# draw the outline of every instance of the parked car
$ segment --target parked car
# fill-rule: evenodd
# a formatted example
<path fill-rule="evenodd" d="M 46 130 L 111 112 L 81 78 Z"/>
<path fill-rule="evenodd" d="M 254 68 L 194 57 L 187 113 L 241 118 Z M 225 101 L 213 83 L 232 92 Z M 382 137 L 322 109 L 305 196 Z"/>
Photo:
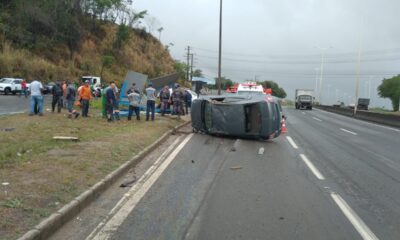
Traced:
<path fill-rule="evenodd" d="M 1 79 L 0 80 L 0 92 L 5 94 L 6 95 L 10 94 L 12 93 L 14 95 L 22 90 L 21 83 L 22 83 L 22 79 L 18 78 L 3 78 Z"/>
<path fill-rule="evenodd" d="M 55 84 L 56 86 L 56 83 L 52 82 L 48 82 L 50 83 L 45 84 L 43 87 L 42 93 L 45 94 L 51 94 L 52 92 L 52 90 Z"/>

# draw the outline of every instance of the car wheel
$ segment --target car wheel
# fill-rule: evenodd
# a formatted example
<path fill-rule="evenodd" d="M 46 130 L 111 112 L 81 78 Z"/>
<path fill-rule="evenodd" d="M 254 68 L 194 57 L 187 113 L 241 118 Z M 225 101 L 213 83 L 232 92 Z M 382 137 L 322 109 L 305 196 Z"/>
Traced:
<path fill-rule="evenodd" d="M 11 90 L 8 88 L 6 88 L 4 92 L 6 96 L 7 95 L 11 93 Z"/>

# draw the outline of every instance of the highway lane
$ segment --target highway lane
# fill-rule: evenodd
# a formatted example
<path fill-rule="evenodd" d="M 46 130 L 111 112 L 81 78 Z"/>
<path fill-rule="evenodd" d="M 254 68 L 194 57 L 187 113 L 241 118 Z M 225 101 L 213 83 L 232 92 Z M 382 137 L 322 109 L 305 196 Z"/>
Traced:
<path fill-rule="evenodd" d="M 331 179 L 330 188 L 342 194 L 343 198 L 347 201 L 370 228 L 375 233 L 383 239 L 400 239 L 400 148 L 400 134 L 398 129 L 390 128 L 318 110 L 308 111 L 297 111 L 293 109 L 287 109 L 289 133 L 297 144 L 313 159 L 315 164 L 327 178 Z"/>
<path fill-rule="evenodd" d="M 29 111 L 30 103 L 30 97 L 25 98 L 24 96 L 20 97 L 18 95 L 0 95 L 0 115 L 4 115 L 8 114 L 17 113 L 27 112 Z M 44 98 L 44 104 L 45 108 L 51 108 L 51 95 L 45 95 Z"/>
<path fill-rule="evenodd" d="M 220 138 L 198 134 L 192 135 L 185 145 L 179 145 L 176 155 L 166 158 L 163 163 L 152 176 L 157 176 L 147 181 L 133 192 L 131 202 L 123 205 L 113 218 L 93 232 L 88 239 L 379 239 L 399 239 L 399 219 L 398 204 L 388 196 L 396 197 L 396 185 L 391 178 L 368 165 L 361 168 L 359 153 L 350 151 L 341 145 L 355 144 L 354 135 L 339 130 L 335 132 L 332 128 L 349 126 L 330 126 L 323 114 L 315 111 L 302 114 L 301 111 L 287 110 L 290 141 L 285 136 L 266 142 Z M 393 186 L 382 187 L 379 181 L 385 181 Z M 315 126 L 315 122 L 326 125 Z M 312 118 L 321 118 L 321 122 Z"/>

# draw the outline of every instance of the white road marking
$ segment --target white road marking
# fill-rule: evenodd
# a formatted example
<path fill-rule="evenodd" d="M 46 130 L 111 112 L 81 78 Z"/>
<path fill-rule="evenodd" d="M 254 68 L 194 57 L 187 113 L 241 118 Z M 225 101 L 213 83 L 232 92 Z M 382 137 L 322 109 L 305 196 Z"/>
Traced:
<path fill-rule="evenodd" d="M 363 221 L 354 211 L 344 200 L 341 196 L 336 193 L 332 192 L 331 196 L 335 202 L 347 218 L 352 224 L 359 233 L 364 240 L 378 240 L 377 236 L 375 235 Z"/>
<path fill-rule="evenodd" d="M 322 122 L 322 120 L 318 118 L 314 117 L 312 118 L 317 121 Z"/>
<path fill-rule="evenodd" d="M 353 135 L 359 135 L 356 133 L 343 128 L 340 128 L 340 130 L 345 132 L 348 133 L 352 134 Z"/>
<path fill-rule="evenodd" d="M 301 157 L 303 161 L 313 173 L 319 180 L 325 180 L 325 178 L 320 172 L 313 164 L 304 154 L 300 154 L 300 158 Z"/>
<path fill-rule="evenodd" d="M 298 147 L 296 143 L 294 141 L 290 136 L 285 137 L 287 138 L 287 139 L 294 149 L 298 149 Z"/>
<path fill-rule="evenodd" d="M 21 114 L 26 113 L 22 111 L 19 112 L 14 112 L 4 113 L 0 113 L 0 116 L 6 115 L 10 115 Z"/>
<path fill-rule="evenodd" d="M 263 155 L 264 153 L 264 149 L 265 148 L 261 147 L 258 152 L 259 155 Z"/>
<path fill-rule="evenodd" d="M 98 240 L 109 239 L 111 236 L 123 222 L 129 214 L 136 206 L 142 198 L 170 164 L 187 143 L 193 135 L 193 134 L 188 135 L 176 149 L 175 147 L 180 139 L 176 139 L 174 143 L 169 147 L 143 175 L 138 181 L 124 196 L 110 212 L 107 216 L 112 216 L 106 224 L 107 218 L 101 222 L 96 228 L 85 240 L 93 239 Z M 159 167 L 158 163 L 163 160 L 166 155 L 174 148 L 175 149 Z"/>

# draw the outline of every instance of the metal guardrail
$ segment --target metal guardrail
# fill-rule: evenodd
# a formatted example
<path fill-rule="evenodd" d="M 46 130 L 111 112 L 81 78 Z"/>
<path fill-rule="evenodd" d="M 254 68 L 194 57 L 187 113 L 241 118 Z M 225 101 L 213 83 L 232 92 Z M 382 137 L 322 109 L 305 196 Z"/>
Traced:
<path fill-rule="evenodd" d="M 361 111 L 357 111 L 356 115 L 354 115 L 354 110 L 349 108 L 345 108 L 337 107 L 322 105 L 318 105 L 313 107 L 327 111 L 347 116 L 352 117 L 363 120 L 382 124 L 385 125 L 396 127 L 400 128 L 400 116 L 398 115 L 386 114 L 360 110 Z"/>

